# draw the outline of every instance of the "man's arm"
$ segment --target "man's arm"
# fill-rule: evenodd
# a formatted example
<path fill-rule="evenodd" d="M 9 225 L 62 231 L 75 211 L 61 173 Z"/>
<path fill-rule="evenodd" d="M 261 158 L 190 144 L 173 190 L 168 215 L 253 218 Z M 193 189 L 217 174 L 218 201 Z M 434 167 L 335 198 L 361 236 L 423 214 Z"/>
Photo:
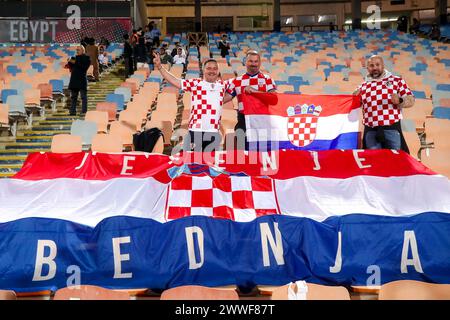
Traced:
<path fill-rule="evenodd" d="M 233 96 L 227 92 L 226 91 L 223 101 L 224 105 L 225 104 L 229 102 L 233 99 Z"/>
<path fill-rule="evenodd" d="M 160 56 L 158 53 L 154 52 L 153 55 L 154 57 L 153 62 L 155 66 L 156 70 L 157 68 L 165 80 L 174 86 L 179 89 L 181 88 L 181 79 L 173 75 L 168 71 L 164 68 L 163 68 L 161 63 Z"/>
<path fill-rule="evenodd" d="M 391 102 L 395 105 L 396 105 L 400 108 L 408 108 L 413 106 L 415 102 L 415 98 L 411 95 L 406 95 L 403 97 L 399 97 L 399 95 L 394 93 L 391 97 Z"/>
<path fill-rule="evenodd" d="M 244 92 L 247 94 L 258 93 L 267 93 L 263 91 L 259 91 L 251 87 L 252 86 L 248 86 L 244 88 Z M 266 92 L 270 93 L 276 93 L 276 89 L 272 89 Z"/>

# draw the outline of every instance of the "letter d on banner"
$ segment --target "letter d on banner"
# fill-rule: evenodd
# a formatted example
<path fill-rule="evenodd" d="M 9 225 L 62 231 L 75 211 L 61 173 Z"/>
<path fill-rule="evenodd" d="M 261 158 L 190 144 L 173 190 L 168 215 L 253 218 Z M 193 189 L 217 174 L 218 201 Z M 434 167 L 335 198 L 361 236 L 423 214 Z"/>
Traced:
<path fill-rule="evenodd" d="M 188 253 L 189 261 L 189 269 L 192 270 L 201 268 L 204 262 L 204 238 L 202 229 L 198 227 L 194 226 L 195 227 L 189 227 L 185 228 L 185 232 L 187 244 Z M 198 249 L 200 257 L 200 261 L 197 262 L 195 253 L 194 240 L 193 234 L 196 233 L 198 242 Z"/>
<path fill-rule="evenodd" d="M 72 15 L 68 17 L 66 24 L 68 29 L 70 30 L 77 29 L 81 29 L 81 10 L 79 6 L 75 5 L 70 5 L 69 7 L 68 5 L 66 12 L 67 14 L 71 14 Z"/>

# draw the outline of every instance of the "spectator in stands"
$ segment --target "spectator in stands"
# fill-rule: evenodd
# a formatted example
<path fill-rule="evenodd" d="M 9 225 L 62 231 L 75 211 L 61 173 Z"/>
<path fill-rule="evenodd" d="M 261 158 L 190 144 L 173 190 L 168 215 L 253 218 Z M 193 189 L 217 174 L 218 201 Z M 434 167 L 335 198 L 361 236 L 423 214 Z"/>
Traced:
<path fill-rule="evenodd" d="M 410 33 L 413 34 L 417 34 L 419 32 L 420 28 L 420 23 L 418 19 L 417 18 L 413 18 L 413 22 L 411 26 L 410 27 Z"/>
<path fill-rule="evenodd" d="M 408 19 L 405 15 L 398 17 L 397 24 L 398 24 L 397 29 L 397 31 L 404 32 L 406 33 L 408 28 Z"/>
<path fill-rule="evenodd" d="M 136 28 L 132 30 L 132 35 L 130 40 L 130 44 L 132 48 L 133 52 L 133 71 L 136 71 L 137 69 L 138 51 L 138 43 L 139 39 Z"/>
<path fill-rule="evenodd" d="M 183 64 L 184 67 L 186 63 L 186 57 L 184 53 L 183 55 L 183 49 L 180 47 L 177 48 L 177 53 L 173 58 L 173 63 L 176 64 Z"/>
<path fill-rule="evenodd" d="M 102 45 L 99 48 L 99 56 L 98 61 L 99 59 L 99 64 L 100 72 L 102 72 L 108 68 L 109 61 L 107 53 Z"/>
<path fill-rule="evenodd" d="M 147 63 L 147 48 L 145 44 L 145 38 L 142 29 L 141 29 L 137 32 L 138 38 L 138 52 L 137 61 L 143 63 Z"/>
<path fill-rule="evenodd" d="M 439 26 L 435 23 L 433 23 L 432 26 L 431 31 L 429 36 L 431 40 L 435 40 L 439 41 L 441 37 L 441 34 Z"/>
<path fill-rule="evenodd" d="M 216 149 L 220 143 L 221 139 L 219 128 L 223 104 L 231 100 L 233 98 L 227 93 L 228 83 L 218 79 L 219 71 L 217 61 L 213 59 L 206 60 L 203 65 L 203 72 L 204 78 L 187 79 L 179 79 L 166 70 L 161 63 L 160 56 L 154 53 L 154 64 L 166 81 L 178 88 L 192 93 L 191 100 L 191 113 L 189 123 L 189 135 L 184 138 L 183 150 L 206 151 L 212 151 Z"/>
<path fill-rule="evenodd" d="M 185 51 L 179 42 L 177 42 L 176 41 L 175 46 L 171 52 L 171 56 L 174 57 L 178 54 L 178 49 L 181 48 L 182 52 L 183 55 L 186 56 L 186 52 Z"/>
<path fill-rule="evenodd" d="M 243 113 L 243 105 L 241 99 L 242 93 L 251 94 L 255 92 L 276 92 L 276 85 L 272 78 L 268 75 L 260 72 L 261 60 L 259 53 L 253 50 L 249 50 L 246 54 L 245 62 L 246 68 L 246 73 L 242 75 L 230 80 L 229 92 L 233 97 L 237 97 L 238 103 L 237 123 L 235 127 L 236 133 L 240 129 L 244 134 L 246 131 L 245 117 Z"/>
<path fill-rule="evenodd" d="M 87 112 L 87 71 L 91 63 L 90 57 L 86 55 L 84 47 L 80 45 L 76 49 L 76 56 L 69 60 L 67 65 L 71 72 L 70 82 L 68 87 L 71 91 L 71 100 L 70 115 L 76 115 L 76 107 L 78 98 L 78 94 L 80 93 L 82 102 L 82 114 Z"/>
<path fill-rule="evenodd" d="M 105 50 L 109 47 L 110 43 L 109 40 L 107 40 L 103 35 L 100 40 L 99 45 L 103 46 L 105 49 Z"/>
<path fill-rule="evenodd" d="M 156 25 L 154 25 L 152 30 L 151 31 L 151 36 L 153 40 L 153 44 L 155 47 L 159 47 L 160 45 L 160 39 L 161 33 L 159 29 L 158 29 Z"/>
<path fill-rule="evenodd" d="M 145 40 L 145 44 L 147 49 L 147 53 L 149 53 L 150 52 L 152 47 L 153 47 L 153 39 L 151 33 L 151 29 L 150 31 L 149 26 L 147 26 L 145 30 L 144 36 Z"/>
<path fill-rule="evenodd" d="M 359 95 L 361 100 L 363 115 L 364 132 L 363 137 L 363 148 L 368 149 L 391 149 L 409 151 L 401 130 L 402 108 L 408 108 L 414 106 L 414 96 L 404 80 L 401 77 L 392 75 L 389 71 L 384 68 L 384 62 L 381 56 L 375 55 L 368 58 L 367 65 L 368 74 L 363 82 L 354 93 L 354 95 Z"/>
<path fill-rule="evenodd" d="M 160 60 L 162 64 L 168 64 L 172 65 L 174 63 L 173 58 L 170 54 L 168 54 L 167 50 L 163 45 L 160 49 L 160 53 L 159 54 Z"/>
<path fill-rule="evenodd" d="M 163 42 L 161 46 L 161 48 L 163 48 L 166 52 L 166 53 L 170 55 L 171 53 L 170 49 L 169 48 L 169 44 L 167 42 Z"/>
<path fill-rule="evenodd" d="M 329 26 L 329 31 L 331 32 L 335 31 L 335 26 L 332 21 L 331 23 L 330 21 Z"/>
<path fill-rule="evenodd" d="M 129 41 L 129 37 L 128 33 L 123 35 L 124 41 L 124 49 L 123 54 L 124 58 L 125 70 L 125 76 L 127 79 L 130 75 L 134 74 L 134 70 L 133 53 L 132 47 Z"/>
<path fill-rule="evenodd" d="M 218 49 L 220 49 L 222 58 L 224 58 L 229 55 L 230 45 L 230 44 L 228 41 L 228 37 L 225 33 L 223 36 L 222 34 L 222 38 L 218 43 Z"/>
<path fill-rule="evenodd" d="M 85 49 L 88 43 L 87 42 L 89 41 L 89 37 L 87 36 L 82 35 L 81 38 L 80 44 L 81 44 Z"/>
<path fill-rule="evenodd" d="M 98 60 L 99 56 L 99 50 L 95 43 L 95 39 L 93 38 L 89 38 L 88 43 L 86 47 L 86 55 L 88 55 L 93 66 L 93 71 L 94 81 L 99 81 L 99 64 Z"/>

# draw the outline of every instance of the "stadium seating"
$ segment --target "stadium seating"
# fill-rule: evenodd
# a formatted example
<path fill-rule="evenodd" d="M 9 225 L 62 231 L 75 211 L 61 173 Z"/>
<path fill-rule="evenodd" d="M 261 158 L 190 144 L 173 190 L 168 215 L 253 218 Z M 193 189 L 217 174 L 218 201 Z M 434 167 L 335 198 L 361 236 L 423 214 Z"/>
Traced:
<path fill-rule="evenodd" d="M 130 300 L 130 295 L 126 292 L 120 291 L 116 291 L 96 286 L 86 285 L 79 285 L 81 286 L 67 287 L 63 288 L 56 291 L 53 300 Z"/>
<path fill-rule="evenodd" d="M 65 134 L 57 134 L 52 137 L 51 150 L 51 152 L 56 153 L 64 153 L 81 152 L 82 150 L 82 137 L 77 135 Z"/>
<path fill-rule="evenodd" d="M 102 153 L 113 152 L 118 153 L 122 152 L 123 146 L 123 145 L 121 140 L 116 137 L 118 136 L 107 134 L 97 134 L 92 138 L 91 151 L 96 152 L 104 152 Z"/>
<path fill-rule="evenodd" d="M 212 288 L 201 286 L 190 285 L 186 286 L 181 286 L 169 289 L 162 292 L 160 299 L 163 300 L 239 300 L 239 296 L 235 290 L 226 289 Z"/>
<path fill-rule="evenodd" d="M 327 286 L 310 283 L 306 283 L 307 289 L 306 300 L 350 300 L 350 295 L 347 289 L 343 287 L 337 286 Z M 271 286 L 258 286 L 259 292 L 264 295 L 270 295 L 272 300 L 288 300 L 288 289 L 289 285 L 279 287 Z M 293 284 L 294 291 L 296 292 L 296 285 Z"/>
<path fill-rule="evenodd" d="M 381 300 L 450 300 L 450 284 L 438 284 L 409 280 L 401 280 L 388 283 L 381 286 L 378 299 Z"/>
<path fill-rule="evenodd" d="M 8 290 L 0 290 L 0 300 L 16 300 L 17 298 L 16 293 L 14 291 Z"/>
<path fill-rule="evenodd" d="M 97 125 L 97 132 L 100 132 L 107 133 L 108 131 L 109 116 L 107 111 L 97 111 L 91 110 L 86 112 L 85 119 L 87 121 L 91 121 L 96 123 Z"/>

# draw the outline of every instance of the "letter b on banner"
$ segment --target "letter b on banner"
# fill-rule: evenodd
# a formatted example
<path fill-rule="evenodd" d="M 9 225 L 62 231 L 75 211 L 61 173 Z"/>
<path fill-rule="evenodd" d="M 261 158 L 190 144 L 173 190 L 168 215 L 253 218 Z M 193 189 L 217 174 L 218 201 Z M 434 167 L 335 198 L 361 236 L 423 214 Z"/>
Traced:
<path fill-rule="evenodd" d="M 70 5 L 69 7 L 68 5 L 66 12 L 67 14 L 71 14 L 72 15 L 68 17 L 66 24 L 68 29 L 71 30 L 77 29 L 81 29 L 81 10 L 79 6 L 75 5 Z"/>

